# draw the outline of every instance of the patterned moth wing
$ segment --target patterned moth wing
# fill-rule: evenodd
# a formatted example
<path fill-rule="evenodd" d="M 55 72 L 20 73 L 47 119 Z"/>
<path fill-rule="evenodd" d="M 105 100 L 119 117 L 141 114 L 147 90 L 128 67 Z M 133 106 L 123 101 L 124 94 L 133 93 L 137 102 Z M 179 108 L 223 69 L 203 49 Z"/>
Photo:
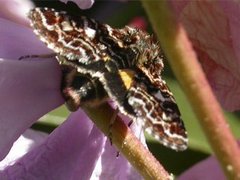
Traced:
<path fill-rule="evenodd" d="M 58 12 L 53 9 L 43 8 L 35 8 L 28 14 L 34 31 L 46 45 L 56 53 L 60 64 L 73 68 L 70 72 L 66 71 L 63 74 L 63 94 L 68 101 L 70 106 L 70 110 L 75 110 L 82 105 L 79 99 L 82 99 L 86 104 L 90 104 L 97 99 L 105 100 L 107 95 L 111 99 L 115 101 L 121 113 L 128 115 L 131 119 L 141 123 L 145 129 L 164 145 L 175 150 L 184 150 L 187 146 L 187 134 L 174 98 L 165 83 L 161 78 L 161 72 L 163 68 L 163 64 L 161 55 L 158 44 L 154 43 L 153 38 L 146 33 L 127 26 L 121 29 L 114 29 L 107 25 L 85 17 L 80 17 L 76 18 L 68 15 L 64 12 Z"/>
<path fill-rule="evenodd" d="M 114 66 L 118 66 L 123 68 L 132 65 L 136 56 L 136 52 L 131 48 L 127 45 L 135 39 L 129 37 L 132 37 L 131 32 L 125 30 L 121 31 L 112 28 L 106 24 L 102 24 L 94 20 L 83 16 L 77 17 L 73 16 L 69 16 L 66 12 L 58 12 L 53 9 L 45 8 L 35 8 L 29 12 L 29 17 L 32 28 L 33 27 L 34 31 L 44 43 L 57 54 L 63 56 L 74 65 L 78 66 L 84 64 L 90 64 L 97 61 L 101 61 L 108 62 L 105 64 L 110 64 L 108 68 L 112 68 Z M 117 70 L 114 67 L 113 70 Z"/>
<path fill-rule="evenodd" d="M 180 115 L 178 108 L 175 102 L 172 98 L 172 96 L 167 87 L 163 85 L 161 89 L 150 89 L 145 83 L 139 82 L 134 82 L 134 83 L 129 90 L 127 98 L 129 104 L 133 109 L 136 115 L 136 121 L 141 124 L 146 131 L 165 146 L 178 151 L 185 150 L 187 147 L 187 137 L 185 129 L 182 121 Z"/>
<path fill-rule="evenodd" d="M 57 54 L 64 56 L 68 58 L 68 60 L 74 60 L 78 59 L 80 61 L 84 63 L 90 63 L 91 60 L 99 60 L 103 58 L 99 56 L 101 54 L 98 52 L 94 52 L 100 48 L 95 48 L 96 44 L 94 44 L 90 41 L 94 38 L 96 32 L 85 24 L 85 20 L 83 16 L 78 22 L 74 20 L 69 16 L 64 12 L 58 12 L 53 9 L 45 8 L 35 8 L 30 11 L 28 16 L 34 31 L 45 44 Z"/>
<path fill-rule="evenodd" d="M 139 60 L 136 66 L 140 72 L 136 73 L 134 80 L 131 87 L 129 89 L 127 97 L 129 103 L 132 107 L 137 117 L 138 122 L 142 122 L 144 127 L 146 131 L 162 143 L 162 144 L 175 150 L 186 150 L 188 142 L 187 135 L 183 122 L 181 118 L 181 115 L 173 95 L 167 86 L 165 82 L 161 77 L 161 72 L 164 66 L 163 61 L 164 56 L 161 53 L 159 47 L 157 46 L 149 35 L 142 33 L 140 39 L 145 39 L 145 41 L 140 43 L 148 43 L 143 46 L 152 46 L 152 48 L 145 49 L 141 60 Z"/>
<path fill-rule="evenodd" d="M 135 75 L 134 81 L 128 91 L 127 98 L 127 102 L 132 108 L 135 113 L 137 122 L 141 123 L 147 132 L 164 145 L 178 151 L 179 150 L 186 150 L 188 142 L 187 135 L 183 122 L 181 119 L 179 110 L 176 103 L 172 93 L 171 92 L 164 81 L 159 78 L 155 79 L 150 79 L 152 78 L 149 74 L 148 76 L 143 73 L 145 71 L 141 71 Z M 156 66 L 153 67 L 156 68 Z"/>

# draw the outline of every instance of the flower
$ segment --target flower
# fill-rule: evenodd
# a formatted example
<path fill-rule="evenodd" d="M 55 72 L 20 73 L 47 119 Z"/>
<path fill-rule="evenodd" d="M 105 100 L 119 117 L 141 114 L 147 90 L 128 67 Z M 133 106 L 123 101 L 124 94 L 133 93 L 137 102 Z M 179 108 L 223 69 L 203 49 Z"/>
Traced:
<path fill-rule="evenodd" d="M 61 0 L 61 1 L 66 3 L 66 2 L 70 1 L 74 1 L 81 9 L 87 9 L 91 7 L 93 5 L 94 1 L 95 0 Z"/>
<path fill-rule="evenodd" d="M 218 162 L 215 157 L 212 156 L 198 163 L 182 174 L 178 178 L 178 180 L 203 180 L 201 179 L 208 180 L 216 179 L 220 180 L 224 180 L 226 179 L 222 170 L 219 163 Z M 209 172 L 211 173 L 206 173 Z"/>
<path fill-rule="evenodd" d="M 26 27 L 26 20 L 18 21 L 18 14 L 7 19 L 6 16 L 0 16 L 0 75 L 0 98 L 2 105 L 0 109 L 0 157 L 2 161 L 0 163 L 0 179 L 80 179 L 109 179 L 110 177 L 114 179 L 140 179 L 139 175 L 126 160 L 123 156 L 116 157 L 117 151 L 114 147 L 110 145 L 109 140 L 99 131 L 82 110 L 72 113 L 67 120 L 49 135 L 37 135 L 37 132 L 27 130 L 36 120 L 53 109 L 61 105 L 64 101 L 60 92 L 61 76 L 60 68 L 56 60 L 52 59 L 39 59 L 41 58 L 18 60 L 18 58 L 24 55 L 35 54 L 47 54 L 52 52 L 33 34 L 32 29 Z M 4 6 L 5 2 L 1 1 L 1 7 L 11 7 L 11 5 Z M 18 150 L 20 146 L 22 151 Z"/>
<path fill-rule="evenodd" d="M 128 26 L 130 26 L 138 29 L 145 30 L 147 29 L 147 23 L 145 18 L 140 16 L 138 16 L 132 19 L 131 20 L 128 24 Z"/>
<path fill-rule="evenodd" d="M 187 1 L 172 1 L 172 5 L 175 11 L 176 15 L 183 24 L 194 47 L 211 86 L 213 89 L 219 101 L 226 110 L 232 111 L 240 109 L 240 102 L 239 98 L 240 88 L 240 76 L 239 72 L 240 64 L 240 48 L 239 44 L 240 22 L 239 18 L 240 16 L 240 2 L 232 0 L 227 1 L 223 0 L 219 1 Z"/>
<path fill-rule="evenodd" d="M 28 22 L 26 18 L 26 14 L 29 10 L 29 9 L 33 7 L 33 3 L 31 1 L 27 0 L 10 0 L 12 1 L 7 1 L 3 3 L 4 2 L 0 2 L 1 6 L 0 17 L 11 20 L 18 23 L 26 25 L 28 24 Z"/>

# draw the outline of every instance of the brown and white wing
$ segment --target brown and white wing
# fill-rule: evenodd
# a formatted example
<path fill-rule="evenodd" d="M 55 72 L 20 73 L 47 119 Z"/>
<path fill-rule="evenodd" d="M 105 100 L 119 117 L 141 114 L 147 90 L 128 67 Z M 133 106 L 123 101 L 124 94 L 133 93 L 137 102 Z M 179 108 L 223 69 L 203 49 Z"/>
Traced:
<path fill-rule="evenodd" d="M 97 30 L 95 27 L 99 23 L 95 21 L 82 16 L 77 18 L 70 16 L 65 12 L 61 11 L 57 11 L 53 9 L 49 8 L 33 8 L 29 13 L 28 17 L 30 20 L 31 25 L 34 31 L 45 44 L 57 54 L 65 57 L 69 60 L 77 60 L 81 63 L 85 64 L 89 64 L 95 61 L 102 60 L 101 54 L 102 55 L 99 51 L 99 47 L 96 47 L 94 40 Z"/>
<path fill-rule="evenodd" d="M 178 107 L 172 94 L 163 80 L 160 85 L 159 81 L 158 84 L 153 84 L 145 78 L 141 77 L 141 79 L 137 79 L 132 85 L 128 91 L 127 98 L 128 105 L 131 106 L 135 114 L 137 122 L 142 124 L 143 128 L 151 135 L 161 143 L 165 146 L 178 151 L 186 150 L 188 144 L 187 133 L 184 126 Z"/>

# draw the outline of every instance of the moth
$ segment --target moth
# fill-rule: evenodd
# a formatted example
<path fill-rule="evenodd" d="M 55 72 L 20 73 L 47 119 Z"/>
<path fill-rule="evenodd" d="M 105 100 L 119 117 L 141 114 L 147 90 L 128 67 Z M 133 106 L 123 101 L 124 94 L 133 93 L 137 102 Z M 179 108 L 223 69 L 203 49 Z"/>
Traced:
<path fill-rule="evenodd" d="M 121 29 L 116 29 L 106 24 L 102 24 L 97 21 L 83 16 L 77 17 L 68 15 L 66 12 L 58 11 L 48 8 L 35 8 L 29 12 L 29 17 L 31 25 L 34 31 L 38 36 L 49 48 L 53 50 L 62 68 L 63 73 L 62 92 L 68 107 L 71 111 L 75 111 L 82 106 L 91 106 L 96 107 L 108 99 L 113 100 L 121 113 L 126 115 L 132 120 L 141 124 L 144 129 L 161 143 L 170 148 L 178 151 L 185 150 L 188 142 L 187 135 L 179 110 L 173 95 L 162 78 L 161 73 L 164 67 L 162 53 L 158 45 L 149 34 L 137 29 L 126 26 Z"/>

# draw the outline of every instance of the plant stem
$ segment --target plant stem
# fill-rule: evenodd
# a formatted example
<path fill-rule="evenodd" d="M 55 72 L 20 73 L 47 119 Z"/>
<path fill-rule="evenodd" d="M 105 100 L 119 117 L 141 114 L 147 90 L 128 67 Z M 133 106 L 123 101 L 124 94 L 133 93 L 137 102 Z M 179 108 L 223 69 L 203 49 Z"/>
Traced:
<path fill-rule="evenodd" d="M 117 116 L 115 120 L 113 125 L 110 127 L 111 120 L 114 115 L 114 111 L 109 104 L 105 103 L 97 108 L 84 108 L 84 110 L 97 126 L 104 134 L 108 136 L 110 129 L 111 135 L 111 141 L 117 148 L 128 160 L 138 171 L 145 179 L 150 180 L 154 179 L 155 180 L 166 180 L 172 178 L 168 173 L 154 157 L 138 139 L 119 117 Z"/>
<path fill-rule="evenodd" d="M 154 1 L 142 0 L 143 5 L 148 15 L 156 33 L 161 41 L 161 44 L 172 68 L 192 106 L 192 107 L 196 114 L 208 140 L 228 179 L 240 179 L 240 152 L 236 140 L 231 132 L 218 103 L 213 93 L 198 61 L 194 51 L 183 27 L 180 23 L 176 22 L 173 12 L 166 0 Z"/>

